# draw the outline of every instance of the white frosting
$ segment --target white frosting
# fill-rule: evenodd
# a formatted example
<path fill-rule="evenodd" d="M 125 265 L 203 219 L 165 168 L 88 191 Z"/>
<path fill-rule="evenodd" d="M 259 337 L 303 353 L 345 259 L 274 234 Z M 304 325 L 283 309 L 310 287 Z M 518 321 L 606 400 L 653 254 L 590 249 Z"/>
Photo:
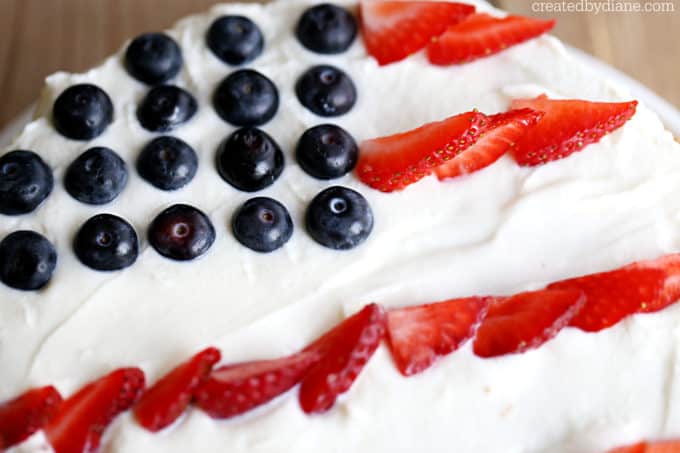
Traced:
<path fill-rule="evenodd" d="M 48 78 L 38 115 L 11 147 L 37 150 L 55 170 L 56 188 L 46 203 L 30 216 L 0 217 L 0 238 L 17 229 L 33 229 L 46 235 L 58 248 L 59 264 L 50 286 L 42 292 L 19 292 L 0 285 L 0 401 L 33 386 L 53 383 L 67 396 L 84 383 L 119 366 L 142 366 L 150 383 L 206 344 L 221 348 L 225 362 L 275 357 L 293 352 L 369 301 L 398 306 L 476 294 L 506 294 L 539 287 L 551 281 L 602 270 L 680 250 L 680 148 L 644 104 L 625 127 L 567 159 L 537 168 L 520 168 L 507 157 L 478 173 L 442 184 L 431 176 L 399 193 L 384 194 L 366 187 L 350 175 L 330 183 L 314 180 L 297 167 L 292 154 L 297 139 L 307 127 L 327 121 L 303 109 L 292 91 L 296 78 L 313 63 L 329 62 L 347 70 L 358 87 L 359 101 L 351 112 L 335 121 L 361 140 L 405 130 L 474 108 L 490 113 L 505 110 L 512 98 L 541 94 L 596 100 L 629 100 L 629 93 L 598 78 L 571 58 L 556 39 L 545 36 L 467 65 L 445 68 L 430 66 L 421 54 L 382 69 L 368 56 L 359 40 L 342 56 L 326 57 L 304 51 L 292 33 L 293 25 L 310 0 L 280 0 L 267 6 L 230 4 L 182 21 L 170 33 L 182 46 L 186 63 L 176 83 L 190 90 L 200 102 L 197 116 L 175 132 L 195 148 L 201 161 L 196 179 L 178 192 L 162 192 L 143 181 L 133 170 L 137 153 L 154 135 L 139 127 L 134 109 L 148 88 L 126 75 L 120 53 L 84 75 L 58 73 Z M 680 371 L 678 361 L 680 307 L 656 314 L 636 316 L 598 335 L 567 329 L 537 351 L 489 360 L 474 357 L 468 345 L 421 375 L 408 379 L 400 376 L 382 346 L 347 395 L 327 415 L 304 416 L 293 391 L 245 417 L 219 423 L 194 409 L 171 429 L 155 436 L 139 428 L 126 413 L 108 431 L 105 451 L 127 453 L 228 451 L 232 453 L 347 451 L 356 452 L 593 453 L 627 441 L 680 434 Z M 297 229 L 287 246 L 273 254 L 257 254 L 238 244 L 227 226 L 236 207 L 253 195 L 235 191 L 218 176 L 213 164 L 217 145 L 234 129 L 216 116 L 209 99 L 217 83 L 233 70 L 214 57 L 204 44 L 204 32 L 217 15 L 246 14 L 262 28 L 266 38 L 266 52 L 250 66 L 273 78 L 281 94 L 280 112 L 263 128 L 281 144 L 288 163 L 279 181 L 259 194 L 276 198 L 288 206 Z M 303 215 L 307 203 L 324 187 L 337 184 L 353 187 L 365 195 L 374 210 L 376 226 L 367 243 L 349 252 L 332 251 L 314 243 L 304 230 Z M 70 248 L 73 234 L 85 220 L 99 212 L 110 212 L 127 218 L 139 231 L 143 247 L 137 264 L 123 272 L 99 273 L 80 265 Z M 182 264 L 162 258 L 146 242 L 145 231 L 152 218 L 166 206 L 185 201 L 208 212 L 217 229 L 217 240 L 206 257 Z M 129 163 L 130 184 L 115 202 L 99 208 L 79 204 L 61 186 L 65 167 L 81 152 L 94 145 L 111 146 Z M 106 133 L 89 143 L 70 141 L 56 134 L 48 119 L 52 103 L 64 88 L 83 81 L 98 84 L 112 96 L 117 116 Z M 38 434 L 15 450 L 27 453 L 41 451 L 45 438 Z"/>

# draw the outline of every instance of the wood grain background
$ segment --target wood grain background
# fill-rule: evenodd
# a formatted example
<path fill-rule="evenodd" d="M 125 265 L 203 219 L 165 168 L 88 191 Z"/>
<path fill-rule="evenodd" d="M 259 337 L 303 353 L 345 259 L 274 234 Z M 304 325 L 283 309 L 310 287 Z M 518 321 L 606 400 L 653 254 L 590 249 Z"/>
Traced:
<path fill-rule="evenodd" d="M 125 40 L 141 32 L 164 29 L 183 16 L 204 10 L 221 0 L 0 0 L 0 128 L 36 99 L 45 77 L 56 70 L 83 71 L 116 50 Z M 680 0 L 671 0 L 675 7 L 674 13 L 575 13 L 553 14 L 559 20 L 555 34 L 566 41 L 606 61 L 643 82 L 680 108 Z M 548 14 L 534 14 L 531 9 L 532 0 L 495 0 L 497 5 L 514 12 L 548 17 Z M 539 0 L 558 3 L 563 0 Z"/>

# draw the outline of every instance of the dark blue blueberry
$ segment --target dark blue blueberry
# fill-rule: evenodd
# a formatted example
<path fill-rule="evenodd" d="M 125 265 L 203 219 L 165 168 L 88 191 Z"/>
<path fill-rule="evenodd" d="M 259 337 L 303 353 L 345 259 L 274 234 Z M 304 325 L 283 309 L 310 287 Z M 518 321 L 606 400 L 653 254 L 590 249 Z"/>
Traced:
<path fill-rule="evenodd" d="M 197 110 L 197 103 L 194 97 L 188 92 L 176 86 L 170 85 L 161 85 L 151 89 L 140 105 L 137 111 L 137 117 L 141 125 L 146 129 L 153 132 L 167 132 L 190 120 L 195 114 Z"/>
<path fill-rule="evenodd" d="M 125 57 L 126 70 L 136 79 L 147 84 L 152 85 L 163 83 L 175 77 L 179 72 L 183 63 L 182 53 L 177 43 L 167 35 L 160 33 L 147 33 L 139 36 L 129 44 Z"/>
<path fill-rule="evenodd" d="M 97 86 L 89 84 L 82 84 L 72 86 L 62 92 L 53 105 L 53 121 L 56 129 L 65 137 L 77 140 L 89 140 L 101 135 L 113 120 L 113 105 L 107 93 Z"/>
<path fill-rule="evenodd" d="M 81 227 L 76 236 L 73 245 L 75 254 L 83 264 L 93 269 L 101 271 L 113 271 L 127 268 L 135 262 L 138 256 L 138 239 L 135 230 L 128 222 L 121 218 L 110 214 L 101 214 L 91 218 Z"/>
<path fill-rule="evenodd" d="M 308 174 L 319 179 L 332 179 L 345 175 L 355 167 L 358 157 L 358 147 L 352 136 L 339 126 L 328 124 L 314 127 L 304 133 L 298 143 L 296 150 L 296 157 L 299 164 Z"/>
<path fill-rule="evenodd" d="M 215 240 L 215 230 L 209 218 L 202 212 L 194 207 L 182 204 L 177 204 L 165 210 L 155 218 L 150 226 L 148 234 L 150 243 L 157 252 L 168 258 L 181 261 L 192 260 L 206 253 Z"/>
<path fill-rule="evenodd" d="M 189 183 L 194 177 L 197 171 L 198 163 L 198 158 L 193 148 L 179 138 L 168 136 L 163 136 L 155 139 L 146 145 L 139 156 L 137 162 L 137 169 L 141 177 L 159 189 L 169 191 L 178 189 Z"/>
<path fill-rule="evenodd" d="M 105 204 L 115 199 L 123 190 L 128 180 L 128 174 L 125 162 L 111 149 L 103 147 L 95 147 L 84 152 L 66 170 L 64 185 L 68 193 L 77 200 L 87 204 L 98 205 Z"/>
<path fill-rule="evenodd" d="M 304 106 L 317 115 L 327 117 L 340 116 L 350 111 L 355 104 L 357 97 L 357 92 L 354 84 L 347 74 L 338 68 L 327 65 L 314 66 L 303 74 L 297 82 L 295 89 L 298 99 Z"/>
<path fill-rule="evenodd" d="M 323 54 L 335 54 L 343 52 L 348 49 L 356 37 L 357 33 L 357 24 L 353 15 L 345 9 L 331 4 L 325 3 L 313 7 L 305 11 L 297 24 L 296 35 L 301 44 L 312 51 Z"/>
<path fill-rule="evenodd" d="M 362 195 L 355 191 L 344 187 L 334 186 L 319 193 L 311 202 L 306 213 L 306 226 L 309 233 L 316 242 L 331 249 L 344 250 L 352 249 L 366 240 L 373 228 L 373 216 L 372 211 L 367 201 Z"/>
<path fill-rule="evenodd" d="M 232 221 L 232 229 L 237 240 L 245 246 L 255 251 L 264 253 L 271 252 L 283 246 L 290 238 L 293 232 L 293 224 L 287 209 L 279 202 L 270 198 L 258 197 L 249 200 L 240 207 L 235 214 Z"/>
<path fill-rule="evenodd" d="M 241 16 L 223 16 L 215 20 L 208 31 L 206 39 L 208 46 L 217 57 L 224 62 L 231 65 L 240 65 L 252 61 L 261 54 L 264 46 L 264 39 L 261 31 L 257 25 L 248 18 Z"/>
<path fill-rule="evenodd" d="M 50 194 L 53 188 L 53 175 L 46 163 L 35 152 L 20 150 L 8 152 L 0 158 L 0 213 L 7 215 L 17 215 L 29 213 L 36 209 Z"/>
<path fill-rule="evenodd" d="M 256 126 L 264 124 L 274 117 L 279 107 L 279 98 L 278 91 L 273 82 L 263 75 L 253 70 L 244 69 L 234 72 L 221 82 L 214 94 L 213 101 L 216 111 L 223 120 L 235 126 Z"/>
<path fill-rule="evenodd" d="M 258 191 L 273 184 L 283 171 L 284 163 L 283 153 L 273 138 L 258 128 L 249 127 L 240 129 L 231 134 L 219 147 L 217 157 L 217 169 L 222 178 L 237 189 L 248 192 Z"/>
<path fill-rule="evenodd" d="M 0 244 L 0 281 L 13 288 L 21 290 L 37 290 L 45 286 L 51 278 L 56 267 L 57 261 L 57 254 L 55 248 L 45 237 L 32 231 L 17 231 L 7 236 Z"/>

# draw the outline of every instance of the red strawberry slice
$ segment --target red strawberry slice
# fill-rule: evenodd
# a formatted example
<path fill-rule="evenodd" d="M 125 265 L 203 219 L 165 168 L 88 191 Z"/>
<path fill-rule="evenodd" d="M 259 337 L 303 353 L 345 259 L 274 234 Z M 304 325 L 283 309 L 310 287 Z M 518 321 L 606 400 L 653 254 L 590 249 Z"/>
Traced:
<path fill-rule="evenodd" d="M 364 42 L 369 54 L 376 58 L 380 65 L 384 65 L 404 59 L 409 55 L 424 48 L 432 38 L 442 34 L 450 26 L 456 24 L 475 11 L 474 6 L 459 3 L 447 2 L 412 1 L 379 1 L 363 0 L 360 5 L 360 12 Z"/>
<path fill-rule="evenodd" d="M 45 427 L 46 436 L 55 453 L 93 453 L 99 450 L 102 433 L 117 415 L 133 406 L 143 392 L 145 383 L 144 373 L 139 368 L 123 368 L 115 371 L 85 386 L 72 396 L 63 402 L 55 415 Z"/>
<path fill-rule="evenodd" d="M 514 147 L 517 140 L 526 134 L 528 130 L 536 124 L 544 114 L 527 108 L 489 116 L 489 128 L 481 134 L 477 142 L 449 161 L 435 168 L 434 172 L 440 180 L 457 177 L 480 170 L 492 164 Z"/>
<path fill-rule="evenodd" d="M 170 425 L 184 412 L 191 400 L 194 391 L 209 375 L 214 364 L 220 360 L 220 351 L 215 348 L 207 348 L 196 355 L 188 361 L 177 367 L 147 390 L 134 408 L 134 415 L 140 425 L 152 432 L 157 432 Z"/>
<path fill-rule="evenodd" d="M 323 352 L 323 356 L 307 373 L 301 383 L 299 395 L 300 405 L 305 413 L 320 413 L 329 410 L 334 404 L 337 396 L 345 392 L 349 389 L 379 345 L 385 333 L 385 314 L 381 307 L 375 304 L 369 304 L 359 312 L 347 319 L 334 329 L 313 343 L 314 348 Z"/>
<path fill-rule="evenodd" d="M 537 126 L 532 128 L 519 140 L 512 153 L 516 161 L 522 166 L 534 166 L 561 159 L 581 150 L 587 145 L 598 142 L 603 136 L 619 128 L 633 116 L 636 110 L 637 101 L 624 102 L 618 103 L 592 102 L 581 100 L 557 100 L 549 99 L 545 94 L 533 99 L 521 99 L 512 101 L 512 108 L 529 108 L 546 113 Z"/>
<path fill-rule="evenodd" d="M 360 156 L 357 168 L 358 177 L 366 184 L 381 191 L 389 192 L 402 189 L 411 184 L 432 173 L 434 168 L 452 159 L 476 142 L 479 136 L 488 125 L 487 117 L 481 113 L 474 111 L 457 115 L 442 121 L 427 124 L 411 131 L 385 137 L 365 141 L 360 144 Z"/>
<path fill-rule="evenodd" d="M 387 312 L 387 333 L 388 343 L 394 360 L 401 373 L 405 376 L 410 376 L 421 372 L 431 366 L 438 357 L 446 355 L 454 351 L 473 336 L 486 311 L 489 298 L 473 297 L 450 300 L 436 303 L 391 310 Z"/>
<path fill-rule="evenodd" d="M 299 382 L 305 373 L 318 359 L 318 353 L 307 351 L 280 359 L 249 362 L 226 366 L 214 369 L 206 381 L 199 385 L 194 394 L 197 406 L 213 418 L 222 419 L 232 417 L 246 412 L 271 400 L 289 390 Z"/>
<path fill-rule="evenodd" d="M 62 397 L 53 385 L 30 390 L 12 400 L 0 403 L 0 451 L 22 442 L 43 427 L 54 415 L 62 401 Z"/>
<path fill-rule="evenodd" d="M 501 18 L 497 18 L 484 13 L 477 13 L 467 17 L 458 24 L 450 27 L 440 36 L 432 40 L 427 49 L 427 55 L 430 62 L 437 65 L 446 65 L 463 63 L 494 54 L 514 45 L 527 41 L 551 30 L 555 24 L 555 20 L 543 20 L 527 17 L 512 15 Z"/>
<path fill-rule="evenodd" d="M 583 293 L 577 290 L 541 290 L 539 291 L 521 293 L 507 298 L 497 298 L 489 306 L 488 313 L 478 329 L 476 338 L 473 345 L 475 354 L 481 357 L 493 357 L 508 354 L 521 352 L 538 347 L 556 335 L 561 329 L 567 325 L 583 306 L 585 302 L 585 297 Z"/>
<path fill-rule="evenodd" d="M 674 440 L 666 440 L 668 441 L 646 442 L 642 442 L 629 446 L 617 448 L 609 451 L 609 453 L 680 453 L 680 441 Z"/>

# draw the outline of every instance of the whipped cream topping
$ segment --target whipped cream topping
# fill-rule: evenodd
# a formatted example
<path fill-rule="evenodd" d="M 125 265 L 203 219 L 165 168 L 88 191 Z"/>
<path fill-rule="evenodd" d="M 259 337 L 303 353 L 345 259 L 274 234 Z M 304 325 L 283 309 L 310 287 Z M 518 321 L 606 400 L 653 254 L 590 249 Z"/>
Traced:
<path fill-rule="evenodd" d="M 331 57 L 314 54 L 301 47 L 291 30 L 311 0 L 279 0 L 266 5 L 224 4 L 206 14 L 185 18 L 169 32 L 183 48 L 185 63 L 175 83 L 190 91 L 200 103 L 196 117 L 172 133 L 192 145 L 200 157 L 196 179 L 178 192 L 162 192 L 142 180 L 132 169 L 142 146 L 156 136 L 140 127 L 134 111 L 148 89 L 127 74 L 122 64 L 122 51 L 85 74 L 58 73 L 48 78 L 35 118 L 10 147 L 37 151 L 55 171 L 55 191 L 33 215 L 0 218 L 0 238 L 17 229 L 34 229 L 53 241 L 60 255 L 51 285 L 41 292 L 20 292 L 0 285 L 0 400 L 14 396 L 27 388 L 52 383 L 66 396 L 87 382 L 120 366 L 141 366 L 151 382 L 207 344 L 221 348 L 224 363 L 276 357 L 293 352 L 368 302 L 378 301 L 389 308 L 477 294 L 507 294 L 536 288 L 555 280 L 605 270 L 680 250 L 680 147 L 644 104 L 624 127 L 569 158 L 540 167 L 520 168 L 508 157 L 477 173 L 442 184 L 431 176 L 399 193 L 383 194 L 362 184 L 352 174 L 331 182 L 314 180 L 296 165 L 292 150 L 305 129 L 328 121 L 304 109 L 294 95 L 295 79 L 313 64 L 332 63 L 349 73 L 360 96 L 351 113 L 333 120 L 360 140 L 395 133 L 474 108 L 489 113 L 506 110 L 512 98 L 538 95 L 595 100 L 630 100 L 630 94 L 580 66 L 554 37 L 542 37 L 464 66 L 432 67 L 421 54 L 383 68 L 367 55 L 359 38 L 346 54 Z M 146 432 L 126 413 L 107 432 L 104 451 L 125 453 L 228 450 L 235 453 L 330 451 L 381 452 L 410 451 L 445 452 L 594 453 L 631 440 L 680 435 L 680 369 L 678 363 L 680 308 L 673 307 L 657 314 L 635 316 L 597 335 L 567 328 L 537 351 L 487 360 L 474 357 L 468 345 L 422 374 L 405 380 L 396 369 L 382 346 L 350 390 L 327 415 L 304 416 L 293 391 L 247 415 L 228 421 L 215 421 L 194 408 L 172 428 L 158 435 Z M 228 227 L 233 211 L 251 196 L 226 185 L 213 166 L 217 146 L 234 128 L 218 118 L 211 105 L 212 90 L 234 69 L 223 64 L 205 47 L 204 34 L 216 16 L 239 13 L 253 19 L 265 33 L 266 51 L 250 65 L 275 81 L 281 96 L 280 112 L 262 128 L 278 141 L 286 155 L 286 167 L 279 181 L 256 195 L 273 197 L 288 207 L 296 228 L 290 242 L 272 254 L 259 254 L 242 247 L 233 237 Z M 373 207 L 376 223 L 369 241 L 352 251 L 338 252 L 318 246 L 304 231 L 304 211 L 309 201 L 324 188 L 338 183 L 360 191 Z M 75 231 L 89 218 L 102 211 L 120 215 L 132 223 L 140 235 L 142 251 L 136 265 L 118 273 L 99 273 L 80 264 L 70 248 Z M 149 247 L 144 232 L 154 216 L 170 204 L 189 203 L 208 213 L 217 229 L 217 241 L 203 258 L 187 263 L 166 260 Z M 62 177 L 68 164 L 84 150 L 98 145 L 111 147 L 124 158 L 132 170 L 129 184 L 117 200 L 100 208 L 79 204 L 63 190 Z M 95 83 L 107 91 L 115 104 L 115 120 L 103 135 L 88 143 L 67 140 L 54 131 L 49 119 L 52 103 L 65 88 L 76 83 Z M 14 450 L 28 453 L 49 450 L 41 433 Z M 351 0 L 337 2 L 356 7 Z"/>

